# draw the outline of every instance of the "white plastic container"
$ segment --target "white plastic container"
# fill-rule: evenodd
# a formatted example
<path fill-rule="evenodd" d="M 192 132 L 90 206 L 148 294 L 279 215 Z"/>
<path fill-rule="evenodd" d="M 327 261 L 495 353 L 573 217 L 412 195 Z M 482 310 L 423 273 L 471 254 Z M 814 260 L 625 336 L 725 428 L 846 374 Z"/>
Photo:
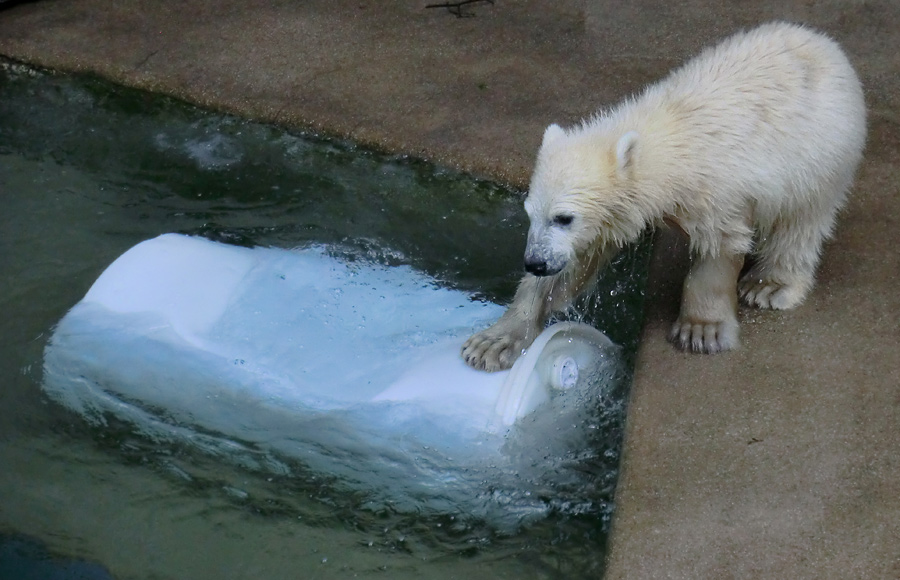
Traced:
<path fill-rule="evenodd" d="M 85 296 L 58 324 L 44 354 L 44 388 L 51 397 L 100 424 L 108 412 L 127 420 L 153 436 L 185 438 L 215 452 L 242 455 L 242 460 L 273 466 L 284 456 L 336 475 L 357 487 L 372 485 L 372 473 L 383 472 L 382 482 L 409 477 L 428 487 L 439 481 L 451 487 L 465 478 L 448 477 L 441 460 L 450 458 L 453 471 L 473 464 L 497 463 L 508 430 L 523 418 L 542 411 L 560 392 L 596 393 L 616 373 L 616 349 L 601 332 L 581 323 L 559 323 L 545 330 L 509 372 L 487 373 L 468 368 L 458 354 L 465 337 L 494 321 L 504 310 L 498 305 L 474 301 L 467 293 L 443 287 L 413 268 L 386 266 L 334 257 L 323 247 L 294 250 L 235 247 L 171 233 L 136 245 L 108 267 Z"/>

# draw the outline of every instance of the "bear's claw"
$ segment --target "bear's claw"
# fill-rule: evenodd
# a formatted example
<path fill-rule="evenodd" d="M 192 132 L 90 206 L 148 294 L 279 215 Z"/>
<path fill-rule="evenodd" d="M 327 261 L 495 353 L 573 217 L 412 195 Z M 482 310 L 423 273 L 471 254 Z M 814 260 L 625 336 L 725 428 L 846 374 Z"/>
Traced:
<path fill-rule="evenodd" d="M 691 320 L 683 321 L 679 319 L 672 327 L 669 334 L 669 340 L 675 344 L 683 350 L 698 353 L 714 354 L 734 349 L 739 346 L 737 321 L 708 322 Z"/>
<path fill-rule="evenodd" d="M 462 357 L 468 365 L 478 370 L 493 372 L 509 369 L 522 353 L 524 349 L 528 347 L 537 335 L 537 331 L 529 332 L 527 325 L 512 324 L 502 319 L 491 327 L 475 334 L 464 343 L 461 350 Z"/>
<path fill-rule="evenodd" d="M 509 369 L 517 357 L 515 353 L 516 342 L 505 336 L 494 337 L 490 336 L 481 336 L 485 333 L 479 333 L 470 338 L 463 346 L 461 354 L 466 363 L 476 369 L 491 372 Z"/>
<path fill-rule="evenodd" d="M 746 305 L 763 309 L 785 310 L 793 308 L 801 303 L 805 299 L 806 291 L 802 284 L 783 284 L 766 279 L 757 279 L 750 274 L 741 279 L 738 288 L 740 298 Z"/>

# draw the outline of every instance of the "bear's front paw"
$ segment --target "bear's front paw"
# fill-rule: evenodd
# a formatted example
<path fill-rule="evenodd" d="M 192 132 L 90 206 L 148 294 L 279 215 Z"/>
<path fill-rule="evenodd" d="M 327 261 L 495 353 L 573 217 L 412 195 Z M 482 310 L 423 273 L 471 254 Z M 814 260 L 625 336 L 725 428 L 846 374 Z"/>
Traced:
<path fill-rule="evenodd" d="M 738 337 L 738 324 L 736 320 L 714 321 L 704 321 L 690 318 L 680 317 L 672 327 L 668 339 L 683 350 L 688 350 L 698 353 L 713 354 L 730 350 L 737 348 L 739 344 Z"/>
<path fill-rule="evenodd" d="M 468 339 L 462 346 L 461 354 L 466 363 L 476 369 L 491 372 L 509 369 L 527 347 L 531 344 L 538 333 L 540 329 L 530 329 L 526 324 L 511 324 L 506 321 L 502 320 L 485 330 L 477 333 Z"/>
<path fill-rule="evenodd" d="M 793 308 L 803 302 L 811 284 L 797 283 L 783 284 L 767 278 L 758 278 L 751 273 L 743 277 L 738 286 L 739 295 L 742 301 L 749 306 L 765 309 L 785 310 Z"/>

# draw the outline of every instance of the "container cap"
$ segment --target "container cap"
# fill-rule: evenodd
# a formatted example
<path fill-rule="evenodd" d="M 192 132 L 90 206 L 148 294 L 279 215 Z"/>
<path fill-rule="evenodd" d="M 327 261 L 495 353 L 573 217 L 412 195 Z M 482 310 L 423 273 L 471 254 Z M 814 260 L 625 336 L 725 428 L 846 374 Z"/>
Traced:
<path fill-rule="evenodd" d="M 575 322 L 561 322 L 553 325 L 544 330 L 522 356 L 517 360 L 504 381 L 495 408 L 495 426 L 509 427 L 518 419 L 525 416 L 550 399 L 555 391 L 579 388 L 594 374 L 604 357 L 604 351 L 614 346 L 611 340 L 598 330 L 587 324 Z"/>

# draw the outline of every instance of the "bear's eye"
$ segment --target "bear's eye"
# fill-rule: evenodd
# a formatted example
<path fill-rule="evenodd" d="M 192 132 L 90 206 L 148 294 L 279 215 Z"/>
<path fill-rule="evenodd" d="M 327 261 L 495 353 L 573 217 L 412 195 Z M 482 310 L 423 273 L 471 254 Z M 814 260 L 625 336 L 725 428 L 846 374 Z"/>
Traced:
<path fill-rule="evenodd" d="M 552 218 L 552 223 L 555 225 L 561 226 L 563 227 L 571 225 L 574 219 L 574 216 L 569 214 L 558 214 Z"/>

